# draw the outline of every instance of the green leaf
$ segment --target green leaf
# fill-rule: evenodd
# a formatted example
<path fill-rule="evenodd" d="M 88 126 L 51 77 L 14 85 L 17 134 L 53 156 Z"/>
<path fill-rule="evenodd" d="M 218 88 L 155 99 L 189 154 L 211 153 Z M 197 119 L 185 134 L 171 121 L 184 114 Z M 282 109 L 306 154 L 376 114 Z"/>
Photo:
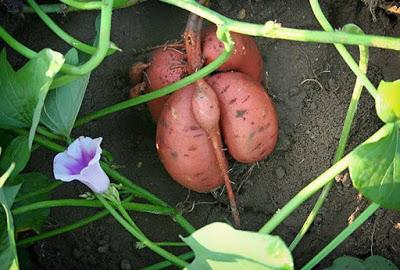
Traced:
<path fill-rule="evenodd" d="M 31 127 L 29 137 L 29 145 L 31 146 L 36 129 L 39 122 L 42 109 L 49 87 L 54 77 L 61 67 L 64 61 L 63 57 L 60 53 L 47 49 L 43 49 L 33 58 L 29 62 L 16 72 L 15 72 L 7 61 L 4 49 L 0 55 L 0 122 L 0 128 L 22 128 Z"/>
<path fill-rule="evenodd" d="M 377 113 L 381 120 L 386 123 L 391 123 L 400 120 L 400 79 L 393 82 L 389 82 L 381 81 L 377 89 L 378 93 L 376 99 L 376 107 Z"/>
<path fill-rule="evenodd" d="M 0 162 L 0 168 L 5 171 L 14 161 L 15 167 L 10 177 L 13 177 L 19 174 L 25 167 L 29 160 L 30 156 L 29 146 L 28 141 L 28 136 L 19 136 L 13 139 L 13 140 L 6 149 L 2 155 Z"/>
<path fill-rule="evenodd" d="M 342 270 L 346 269 L 353 270 L 398 270 L 398 268 L 390 261 L 380 256 L 370 256 L 364 261 L 360 259 L 354 257 L 348 256 L 343 256 L 334 260 L 332 266 L 324 269 L 325 270 Z"/>
<path fill-rule="evenodd" d="M 20 188 L 20 185 L 14 185 L 12 186 L 3 186 L 0 190 L 0 203 L 5 205 L 7 208 L 11 208 L 15 199 L 16 196 Z"/>
<path fill-rule="evenodd" d="M 279 237 L 247 231 L 236 230 L 227 224 L 223 223 L 213 223 L 198 230 L 188 237 L 183 239 L 192 249 L 195 254 L 195 260 L 185 269 L 192 270 L 205 270 L 209 269 L 218 270 L 222 269 L 237 270 L 247 269 L 258 270 L 278 270 L 294 269 L 292 258 L 290 252 L 283 241 Z"/>
<path fill-rule="evenodd" d="M 16 177 L 13 183 L 21 184 L 20 190 L 14 202 L 13 209 L 41 201 L 45 201 L 50 199 L 50 191 L 48 191 L 41 193 L 36 192 L 39 190 L 43 190 L 51 184 L 50 180 L 45 176 L 39 173 L 28 173 L 26 174 L 22 174 Z M 16 215 L 15 215 L 14 219 L 16 232 L 20 232 L 29 230 L 33 229 L 36 233 L 40 233 L 44 223 L 47 219 L 50 213 L 50 208 L 43 208 Z"/>
<path fill-rule="evenodd" d="M 398 270 L 400 269 L 389 260 L 381 256 L 370 256 L 364 261 L 364 265 L 365 265 L 367 270 Z"/>
<path fill-rule="evenodd" d="M 395 123 L 389 123 L 384 126 L 373 140 L 368 140 L 352 152 L 350 156 L 350 164 L 349 169 L 354 187 L 367 198 L 385 208 L 400 210 L 400 122 Z"/>
<path fill-rule="evenodd" d="M 20 185 L 10 186 L 4 186 L 4 182 L 5 183 L 13 168 L 12 165 L 9 170 L 2 176 L 0 178 L 0 203 L 4 211 L 6 219 L 6 226 L 2 226 L 0 229 L 0 264 L 2 268 L 7 269 L 19 269 L 18 259 L 17 255 L 16 246 L 14 235 L 14 227 L 13 218 L 10 209 L 19 190 Z M 3 215 L 2 211 L 0 215 Z"/>
<path fill-rule="evenodd" d="M 55 133 L 61 135 L 68 137 L 70 135 L 82 103 L 89 80 L 91 74 L 87 74 L 80 77 L 68 84 L 51 91 L 48 95 L 46 99 L 41 118 L 41 123 Z M 78 53 L 76 49 L 72 49 L 65 55 L 66 62 L 73 65 L 79 64 Z"/>

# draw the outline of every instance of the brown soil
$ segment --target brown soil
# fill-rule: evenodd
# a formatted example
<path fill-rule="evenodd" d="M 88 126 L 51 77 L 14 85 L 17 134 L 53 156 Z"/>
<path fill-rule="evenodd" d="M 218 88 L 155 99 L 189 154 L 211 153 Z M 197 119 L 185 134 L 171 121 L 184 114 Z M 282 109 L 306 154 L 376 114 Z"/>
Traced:
<path fill-rule="evenodd" d="M 260 38 L 256 38 L 265 60 L 267 86 L 276 103 L 280 119 L 280 138 L 278 147 L 271 157 L 252 168 L 250 177 L 245 177 L 250 168 L 235 163 L 233 177 L 237 187 L 244 179 L 237 198 L 244 229 L 256 230 L 305 185 L 331 165 L 355 80 L 354 76 L 332 45 L 292 42 Z M 211 222 L 230 220 L 227 201 L 208 194 L 188 194 L 187 190 L 172 181 L 158 160 L 154 144 L 155 127 L 143 105 L 111 115 L 74 131 L 74 136 L 83 135 L 104 138 L 103 147 L 113 153 L 117 163 L 125 167 L 120 170 L 134 181 L 153 192 L 173 205 L 186 201 L 189 206 L 195 205 L 191 212 L 184 215 L 198 228 Z M 143 59 L 144 54 L 137 54 L 141 49 L 165 43 L 169 40 L 180 38 L 187 16 L 187 12 L 155 1 L 148 1 L 135 7 L 114 12 L 112 38 L 124 51 L 109 58 L 93 73 L 82 109 L 81 115 L 127 99 L 129 90 L 128 71 L 133 62 Z M 147 250 L 137 250 L 133 239 L 110 216 L 100 221 L 73 232 L 40 242 L 30 248 L 33 269 L 121 269 L 121 260 L 128 260 L 133 270 L 160 261 L 160 257 Z M 300 267 L 340 232 L 348 223 L 349 218 L 358 208 L 360 212 L 368 203 L 357 200 L 357 192 L 350 186 L 336 182 L 327 201 L 316 221 L 302 243 L 294 252 L 295 264 Z M 385 256 L 400 265 L 400 229 L 394 225 L 400 223 L 400 214 L 392 211 L 380 210 L 330 255 L 317 269 L 330 264 L 334 258 L 344 255 L 363 257 L 373 254 Z M 320 30 L 307 1 L 252 0 L 244 1 L 222 0 L 213 2 L 212 8 L 230 17 L 245 16 L 246 21 L 262 23 L 269 19 L 281 22 L 284 26 Z M 373 23 L 370 11 L 360 0 L 322 1 L 325 12 L 336 29 L 350 22 L 360 25 L 366 33 L 395 36 L 400 36 L 400 24 L 397 17 L 376 11 L 377 21 Z M 69 47 L 52 34 L 35 16 L 27 16 L 25 25 L 19 27 L 15 32 L 19 40 L 34 49 L 49 47 L 65 52 Z M 382 79 L 393 80 L 399 78 L 400 58 L 398 53 L 377 49 L 371 49 L 369 77 L 375 85 Z M 372 134 L 381 124 L 375 114 L 373 100 L 364 92 L 350 140 L 349 150 Z M 137 214 L 135 218 L 146 234 L 155 241 L 175 241 L 184 232 L 168 218 Z M 81 40 L 90 41 L 96 12 L 82 12 L 56 18 L 63 28 Z M 316 200 L 312 199 L 301 207 L 274 232 L 290 243 Z M 93 209 L 59 208 L 52 210 L 47 229 L 64 225 L 94 213 Z M 51 176 L 53 153 L 40 149 L 33 155 L 29 170 L 39 170 Z M 79 184 L 62 185 L 54 194 L 54 198 L 67 198 L 76 197 L 86 190 Z M 15 65 L 19 65 L 25 60 L 8 50 Z M 351 50 L 357 58 L 357 49 L 352 46 Z M 178 252 L 183 252 L 182 248 L 172 250 Z"/>

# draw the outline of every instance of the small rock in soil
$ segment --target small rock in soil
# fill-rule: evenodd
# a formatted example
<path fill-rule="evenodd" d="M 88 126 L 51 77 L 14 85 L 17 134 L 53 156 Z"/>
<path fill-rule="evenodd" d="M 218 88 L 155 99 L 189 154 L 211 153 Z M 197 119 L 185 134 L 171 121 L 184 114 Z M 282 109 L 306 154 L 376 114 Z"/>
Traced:
<path fill-rule="evenodd" d="M 98 248 L 98 252 L 102 254 L 107 253 L 109 249 L 109 245 L 107 244 L 104 245 L 99 247 Z"/>
<path fill-rule="evenodd" d="M 275 172 L 278 179 L 280 179 L 284 177 L 286 173 L 284 168 L 280 166 L 277 167 Z"/>
<path fill-rule="evenodd" d="M 241 20 L 245 19 L 246 15 L 246 11 L 243 7 L 239 12 L 237 16 L 237 18 Z"/>
<path fill-rule="evenodd" d="M 121 270 L 131 270 L 132 268 L 130 263 L 129 260 L 125 259 L 123 259 L 120 264 L 120 266 Z"/>

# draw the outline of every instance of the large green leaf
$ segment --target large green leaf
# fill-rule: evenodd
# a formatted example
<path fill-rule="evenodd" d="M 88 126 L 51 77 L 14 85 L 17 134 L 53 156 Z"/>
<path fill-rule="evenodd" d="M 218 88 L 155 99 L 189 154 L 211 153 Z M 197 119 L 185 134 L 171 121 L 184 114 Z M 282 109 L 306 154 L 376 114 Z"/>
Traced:
<path fill-rule="evenodd" d="M 400 270 L 392 262 L 380 256 L 371 256 L 364 260 L 349 256 L 343 256 L 334 260 L 332 266 L 324 269 L 325 270 L 346 270 L 344 269 L 353 270 Z"/>
<path fill-rule="evenodd" d="M 377 113 L 381 120 L 387 123 L 395 122 L 400 120 L 400 80 L 398 80 L 393 82 L 389 82 L 381 81 L 377 89 L 378 93 L 376 99 L 376 107 Z"/>
<path fill-rule="evenodd" d="M 5 50 L 2 51 L 0 55 L 0 122 L 0 128 L 14 128 L 31 127 L 29 137 L 29 145 L 31 145 L 40 117 L 45 98 L 47 94 L 50 85 L 54 77 L 60 69 L 64 61 L 64 57 L 59 53 L 46 48 L 39 52 L 39 53 L 20 69 L 16 73 L 7 61 Z"/>
<path fill-rule="evenodd" d="M 373 140 L 368 140 L 351 153 L 350 160 L 350 164 L 349 168 L 354 187 L 367 198 L 385 208 L 400 210 L 400 122 L 395 123 L 389 123 L 384 126 Z"/>
<path fill-rule="evenodd" d="M 64 136 L 69 136 L 73 127 L 82 103 L 83 98 L 90 78 L 90 73 L 77 79 L 66 85 L 51 91 L 47 96 L 41 117 L 41 123 L 55 133 Z M 65 59 L 67 63 L 75 65 L 79 64 L 79 59 L 77 50 L 73 48 L 66 54 Z"/>
<path fill-rule="evenodd" d="M 0 159 L 0 169 L 6 171 L 10 167 L 11 163 L 15 162 L 15 167 L 10 177 L 13 177 L 19 174 L 25 167 L 29 160 L 30 156 L 30 152 L 28 142 L 28 136 L 19 136 L 15 138 L 8 146 L 2 155 Z"/>
<path fill-rule="evenodd" d="M 28 173 L 26 174 L 22 174 L 13 179 L 13 184 L 20 184 L 21 186 L 20 190 L 17 196 L 13 205 L 13 209 L 30 204 L 41 201 L 45 201 L 50 199 L 50 191 L 47 191 L 38 193 L 38 190 L 43 190 L 51 184 L 50 180 L 45 176 L 39 173 Z M 22 231 L 33 230 L 38 233 L 40 233 L 44 223 L 47 219 L 50 213 L 49 208 L 44 208 L 20 214 L 14 216 L 15 229 L 17 233 Z"/>
<path fill-rule="evenodd" d="M 0 264 L 3 269 L 19 269 L 18 259 L 17 254 L 16 245 L 14 235 L 14 227 L 13 218 L 10 210 L 21 185 L 9 186 L 4 185 L 11 172 L 13 168 L 13 164 L 1 178 L 0 176 L 0 203 L 4 212 L 0 212 L 0 216 L 1 215 L 5 214 L 5 226 L 0 227 Z"/>
<path fill-rule="evenodd" d="M 261 270 L 285 270 L 294 269 L 292 258 L 290 252 L 283 241 L 279 237 L 252 232 L 236 230 L 227 224 L 223 223 L 213 223 L 198 230 L 188 237 L 183 239 L 192 249 L 195 254 L 195 260 L 185 269 L 192 270 L 206 270 L 210 269 L 217 270 L 240 270 L 244 269 Z"/>

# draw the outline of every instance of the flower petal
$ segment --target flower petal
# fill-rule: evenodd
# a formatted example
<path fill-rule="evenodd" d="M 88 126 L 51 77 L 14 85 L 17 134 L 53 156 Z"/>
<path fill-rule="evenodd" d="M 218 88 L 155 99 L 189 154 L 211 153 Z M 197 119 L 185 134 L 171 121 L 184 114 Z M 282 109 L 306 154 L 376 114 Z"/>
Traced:
<path fill-rule="evenodd" d="M 102 168 L 101 168 L 99 163 L 98 163 L 91 165 L 82 170 L 81 174 L 77 179 L 89 187 L 93 192 L 97 193 L 101 193 L 105 192 L 108 188 L 110 184 L 110 182 L 109 178 L 105 173 Z"/>
<path fill-rule="evenodd" d="M 80 169 L 78 173 L 75 173 L 76 169 L 79 165 L 78 161 L 69 156 L 66 152 L 64 152 L 56 155 L 54 159 L 53 166 L 53 170 L 55 179 L 57 179 L 68 182 L 74 180 L 80 173 Z"/>

